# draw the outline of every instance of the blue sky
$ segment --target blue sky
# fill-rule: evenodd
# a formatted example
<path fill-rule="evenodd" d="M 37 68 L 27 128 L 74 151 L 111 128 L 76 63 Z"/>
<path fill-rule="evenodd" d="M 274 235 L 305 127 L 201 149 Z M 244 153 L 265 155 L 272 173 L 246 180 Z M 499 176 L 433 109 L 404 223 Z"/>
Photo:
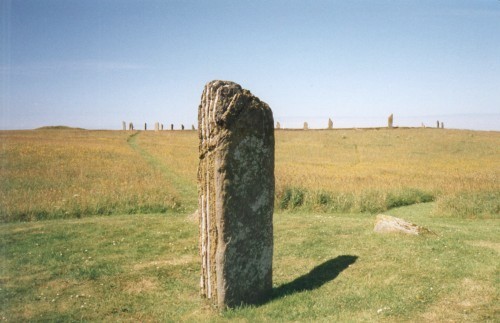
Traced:
<path fill-rule="evenodd" d="M 438 116 L 450 127 L 500 130 L 500 0 L 356 0 L 220 1 L 58 0 L 1 0 L 0 99 L 1 108 L 0 129 L 28 129 L 48 125 L 67 125 L 93 129 L 120 129 L 122 121 L 151 125 L 155 122 L 191 125 L 197 123 L 197 109 L 204 84 L 214 79 L 235 81 L 270 105 L 276 120 L 287 126 L 295 126 L 306 120 L 326 128 L 326 118 L 331 117 L 337 125 L 348 126 L 347 120 L 385 125 L 388 114 L 395 113 L 395 124 L 417 126 L 421 121 L 433 126 Z M 470 121 L 453 123 L 459 115 Z"/>

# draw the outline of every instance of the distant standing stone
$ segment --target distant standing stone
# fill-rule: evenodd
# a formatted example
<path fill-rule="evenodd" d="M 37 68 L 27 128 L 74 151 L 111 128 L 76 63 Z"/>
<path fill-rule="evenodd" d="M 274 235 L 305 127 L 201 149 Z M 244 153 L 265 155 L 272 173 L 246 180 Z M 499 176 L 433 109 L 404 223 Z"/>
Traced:
<path fill-rule="evenodd" d="M 184 130 L 185 128 L 183 124 L 181 124 L 181 130 Z"/>
<path fill-rule="evenodd" d="M 328 120 L 328 129 L 333 129 L 333 122 L 330 117 Z"/>
<path fill-rule="evenodd" d="M 130 122 L 129 125 L 129 130 L 134 130 L 134 127 L 132 122 Z"/>
<path fill-rule="evenodd" d="M 174 124 L 171 124 L 171 130 L 174 130 Z"/>
<path fill-rule="evenodd" d="M 225 81 L 212 81 L 205 86 L 198 112 L 199 154 L 198 180 L 200 225 L 200 252 L 202 261 L 201 294 L 222 308 L 248 304 L 260 303 L 270 296 L 272 289 L 273 227 L 272 221 L 274 200 L 274 124 L 272 112 L 269 106 L 236 83 Z"/>
<path fill-rule="evenodd" d="M 306 122 L 304 122 L 303 127 L 304 130 L 308 130 L 308 123 Z"/>
<path fill-rule="evenodd" d="M 164 130 L 164 126 L 162 122 L 161 127 L 161 131 L 163 131 Z"/>
<path fill-rule="evenodd" d="M 441 129 L 444 129 L 444 122 L 441 122 Z"/>
<path fill-rule="evenodd" d="M 439 130 L 440 126 L 440 123 L 438 119 L 437 123 L 437 127 Z"/>
<path fill-rule="evenodd" d="M 192 125 L 192 130 L 196 130 L 194 125 Z"/>
<path fill-rule="evenodd" d="M 277 122 L 276 125 L 276 129 L 281 129 L 281 127 L 280 122 Z"/>
<path fill-rule="evenodd" d="M 145 123 L 144 125 L 144 129 L 146 132 L 147 128 L 147 123 Z"/>
<path fill-rule="evenodd" d="M 122 121 L 122 130 L 125 131 L 126 131 L 126 122 L 124 121 Z"/>
<path fill-rule="evenodd" d="M 159 131 L 159 122 L 155 122 L 155 126 L 154 130 L 157 131 Z"/>
<path fill-rule="evenodd" d="M 393 128 L 393 114 L 391 114 L 388 118 L 388 128 Z"/>

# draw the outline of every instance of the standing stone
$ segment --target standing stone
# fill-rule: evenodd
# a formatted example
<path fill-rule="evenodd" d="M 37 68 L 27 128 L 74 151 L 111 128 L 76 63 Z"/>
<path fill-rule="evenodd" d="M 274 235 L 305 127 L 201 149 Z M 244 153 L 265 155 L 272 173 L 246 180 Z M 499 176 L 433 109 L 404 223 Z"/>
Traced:
<path fill-rule="evenodd" d="M 122 121 L 122 130 L 125 131 L 126 131 L 126 122 L 124 121 Z"/>
<path fill-rule="evenodd" d="M 441 128 L 444 129 L 444 122 L 441 122 Z"/>
<path fill-rule="evenodd" d="M 308 130 L 308 123 L 306 122 L 304 122 L 303 127 L 304 130 Z"/>
<path fill-rule="evenodd" d="M 192 126 L 192 130 L 196 130 L 195 126 L 193 124 Z"/>
<path fill-rule="evenodd" d="M 144 129 L 146 132 L 147 128 L 147 123 L 145 123 L 144 125 Z"/>
<path fill-rule="evenodd" d="M 181 130 L 184 130 L 185 128 L 183 124 L 181 124 Z"/>
<path fill-rule="evenodd" d="M 276 129 L 279 129 L 277 130 L 281 129 L 281 127 L 280 122 L 277 122 L 276 125 Z"/>
<path fill-rule="evenodd" d="M 132 122 L 130 122 L 129 125 L 129 130 L 134 130 L 134 127 Z"/>
<path fill-rule="evenodd" d="M 174 124 L 171 124 L 171 130 L 174 130 Z"/>
<path fill-rule="evenodd" d="M 332 122 L 331 118 L 329 118 L 328 123 L 328 129 L 333 129 L 333 120 Z"/>
<path fill-rule="evenodd" d="M 271 295 L 272 289 L 273 227 L 272 221 L 274 198 L 274 124 L 272 112 L 269 106 L 236 83 L 225 81 L 212 81 L 205 86 L 198 112 L 199 154 L 198 181 L 199 202 L 200 250 L 202 269 L 200 285 L 202 295 L 221 308 L 237 306 L 241 304 L 259 304 Z"/>
<path fill-rule="evenodd" d="M 393 128 L 393 114 L 391 114 L 388 118 L 388 128 Z"/>
<path fill-rule="evenodd" d="M 161 131 L 163 131 L 164 130 L 164 126 L 162 122 L 161 127 Z"/>
<path fill-rule="evenodd" d="M 159 131 L 159 122 L 155 122 L 155 126 L 154 130 L 157 131 Z"/>
<path fill-rule="evenodd" d="M 439 130 L 440 127 L 440 123 L 438 119 L 437 121 L 437 127 Z"/>

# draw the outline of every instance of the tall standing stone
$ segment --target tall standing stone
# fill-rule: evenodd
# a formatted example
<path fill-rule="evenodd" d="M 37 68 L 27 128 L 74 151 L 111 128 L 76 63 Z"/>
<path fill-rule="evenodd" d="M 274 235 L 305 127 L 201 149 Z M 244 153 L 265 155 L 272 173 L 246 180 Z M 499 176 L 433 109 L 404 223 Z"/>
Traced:
<path fill-rule="evenodd" d="M 440 123 L 438 119 L 437 121 L 437 127 L 439 130 L 440 127 Z"/>
<path fill-rule="evenodd" d="M 171 124 L 171 130 L 174 130 L 174 124 Z"/>
<path fill-rule="evenodd" d="M 181 124 L 181 130 L 184 130 L 185 128 L 183 124 Z"/>
<path fill-rule="evenodd" d="M 125 131 L 127 130 L 126 126 L 126 122 L 124 121 L 122 121 L 122 130 Z"/>
<path fill-rule="evenodd" d="M 309 128 L 308 127 L 308 123 L 306 122 L 304 122 L 303 127 L 304 130 L 308 130 Z"/>
<path fill-rule="evenodd" d="M 195 126 L 193 124 L 192 126 L 192 130 L 196 130 Z"/>
<path fill-rule="evenodd" d="M 147 128 L 147 123 L 145 123 L 144 125 L 144 129 L 146 132 Z"/>
<path fill-rule="evenodd" d="M 444 129 L 444 122 L 441 122 L 441 129 Z"/>
<path fill-rule="evenodd" d="M 134 130 L 134 127 L 132 122 L 130 122 L 129 125 L 129 130 Z"/>
<path fill-rule="evenodd" d="M 162 122 L 161 124 L 161 127 L 160 128 L 162 132 L 164 130 L 164 126 Z"/>
<path fill-rule="evenodd" d="M 280 122 L 277 122 L 276 125 L 276 129 L 279 129 L 277 130 L 281 129 L 281 127 Z"/>
<path fill-rule="evenodd" d="M 391 114 L 388 118 L 388 128 L 393 128 L 393 114 Z"/>
<path fill-rule="evenodd" d="M 328 120 L 328 129 L 333 129 L 333 122 L 330 117 Z"/>
<path fill-rule="evenodd" d="M 155 122 L 154 130 L 157 131 L 159 131 L 159 122 Z"/>
<path fill-rule="evenodd" d="M 273 225 L 272 221 L 274 198 L 274 125 L 272 112 L 269 106 L 236 83 L 225 81 L 212 81 L 205 86 L 198 112 L 199 154 L 198 181 L 199 200 L 200 250 L 202 265 L 201 282 L 201 294 L 221 308 L 260 303 L 268 297 L 272 291 Z"/>

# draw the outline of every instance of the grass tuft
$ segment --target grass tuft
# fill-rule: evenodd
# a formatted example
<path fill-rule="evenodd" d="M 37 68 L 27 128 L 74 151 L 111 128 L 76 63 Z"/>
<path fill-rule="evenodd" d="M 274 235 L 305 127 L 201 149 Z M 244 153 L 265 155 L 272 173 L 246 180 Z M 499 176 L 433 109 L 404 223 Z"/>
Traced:
<path fill-rule="evenodd" d="M 434 201 L 433 194 L 418 189 L 410 188 L 405 188 L 398 190 L 393 190 L 388 192 L 377 190 L 365 190 L 356 195 L 342 192 L 329 192 L 324 190 L 316 191 L 311 191 L 304 188 L 288 187 L 283 191 L 278 193 L 276 207 L 280 210 L 292 210 L 301 211 L 308 210 L 343 213 L 347 212 L 358 213 L 369 213 L 373 214 L 386 211 L 393 208 L 420 203 L 426 203 Z"/>
<path fill-rule="evenodd" d="M 500 191 L 463 191 L 440 197 L 437 201 L 437 209 L 439 214 L 450 217 L 455 217 L 469 219 L 500 219 Z"/>

